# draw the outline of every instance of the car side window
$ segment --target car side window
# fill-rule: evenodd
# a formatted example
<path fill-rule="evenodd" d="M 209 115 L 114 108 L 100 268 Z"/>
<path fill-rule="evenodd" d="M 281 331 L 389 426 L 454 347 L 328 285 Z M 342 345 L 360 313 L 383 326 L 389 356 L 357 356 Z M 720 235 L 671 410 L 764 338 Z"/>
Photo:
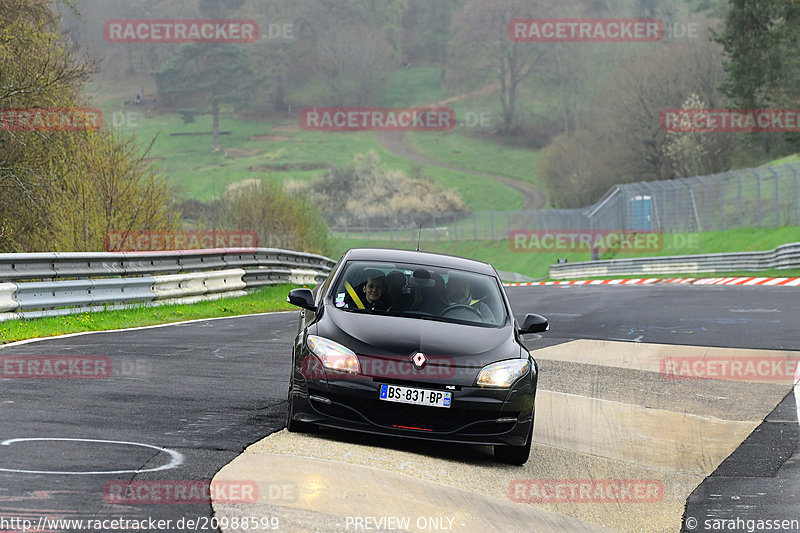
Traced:
<path fill-rule="evenodd" d="M 321 295 L 326 294 L 329 287 L 333 279 L 337 276 L 339 268 L 342 260 L 340 259 L 332 268 L 330 274 L 320 287 L 319 285 L 312 291 L 315 297 L 315 303 L 320 306 L 321 302 Z"/>

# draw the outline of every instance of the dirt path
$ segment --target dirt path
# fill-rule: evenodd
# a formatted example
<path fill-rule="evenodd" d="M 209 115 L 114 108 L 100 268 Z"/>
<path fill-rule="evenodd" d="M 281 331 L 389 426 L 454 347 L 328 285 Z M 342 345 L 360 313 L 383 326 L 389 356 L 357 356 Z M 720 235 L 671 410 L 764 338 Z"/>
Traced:
<path fill-rule="evenodd" d="M 542 209 L 546 206 L 548 199 L 547 193 L 542 188 L 521 180 L 472 170 L 455 167 L 433 159 L 421 153 L 405 142 L 404 132 L 379 132 L 378 137 L 382 147 L 395 155 L 417 163 L 478 176 L 504 184 L 518 191 L 523 197 L 525 202 L 523 209 L 527 210 Z M 480 96 L 489 94 L 498 88 L 498 84 L 493 84 L 465 94 L 455 96 L 432 104 L 432 106 L 441 106 L 473 96 Z"/>
<path fill-rule="evenodd" d="M 518 191 L 523 196 L 525 203 L 522 209 L 528 210 L 541 209 L 546 206 L 548 199 L 547 193 L 542 189 L 530 183 L 504 176 L 494 175 L 472 170 L 455 167 L 428 157 L 420 153 L 405 142 L 404 137 L 404 132 L 380 132 L 378 136 L 381 146 L 388 151 L 400 157 L 417 163 L 478 176 L 504 184 Z"/>

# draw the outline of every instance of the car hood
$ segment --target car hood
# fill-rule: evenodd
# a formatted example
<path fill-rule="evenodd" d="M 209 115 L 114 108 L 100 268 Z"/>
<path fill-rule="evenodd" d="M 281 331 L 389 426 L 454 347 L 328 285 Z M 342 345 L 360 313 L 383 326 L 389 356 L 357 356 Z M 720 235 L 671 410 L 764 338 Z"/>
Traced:
<path fill-rule="evenodd" d="M 520 357 L 521 349 L 514 339 L 513 325 L 497 328 L 491 328 L 411 318 L 396 317 L 332 310 L 318 323 L 317 334 L 331 339 L 350 348 L 359 356 L 365 375 L 381 374 L 369 365 L 379 360 L 396 363 L 398 373 L 412 368 L 410 358 L 416 352 L 423 352 L 430 367 L 457 368 L 460 375 L 471 383 L 480 368 L 493 362 Z"/>

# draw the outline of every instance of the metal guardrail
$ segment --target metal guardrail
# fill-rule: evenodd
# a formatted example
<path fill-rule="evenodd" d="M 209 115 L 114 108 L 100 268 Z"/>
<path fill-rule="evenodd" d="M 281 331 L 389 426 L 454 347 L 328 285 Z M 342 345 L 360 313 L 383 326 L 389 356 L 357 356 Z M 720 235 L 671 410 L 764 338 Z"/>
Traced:
<path fill-rule="evenodd" d="M 0 254 L 0 320 L 67 314 L 140 305 L 157 305 L 169 303 L 187 303 L 226 296 L 238 296 L 262 286 L 286 283 L 317 284 L 326 278 L 335 262 L 325 256 L 272 248 L 248 248 L 244 249 L 221 249 L 156 252 L 101 252 Z"/>
<path fill-rule="evenodd" d="M 783 269 L 800 268 L 800 242 L 781 245 L 773 250 L 760 252 L 723 253 L 696 255 L 619 259 L 550 265 L 550 278 L 557 279 L 609 276 L 641 276 L 675 274 L 710 273 L 727 273 L 737 271 L 761 271 L 771 269 Z"/>

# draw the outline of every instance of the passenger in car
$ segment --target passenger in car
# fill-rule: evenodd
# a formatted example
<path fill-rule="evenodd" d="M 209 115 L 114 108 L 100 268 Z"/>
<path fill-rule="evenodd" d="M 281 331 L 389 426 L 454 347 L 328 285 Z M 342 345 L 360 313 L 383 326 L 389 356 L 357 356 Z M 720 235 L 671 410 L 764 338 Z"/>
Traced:
<path fill-rule="evenodd" d="M 411 289 L 407 286 L 407 282 L 405 274 L 398 270 L 390 272 L 386 277 L 387 295 L 391 300 L 390 311 L 398 311 L 402 312 L 411 308 L 413 301 L 413 297 L 411 293 Z"/>
<path fill-rule="evenodd" d="M 410 310 L 418 311 L 434 315 L 438 314 L 444 307 L 444 279 L 438 274 L 434 273 L 433 275 L 424 269 L 419 269 L 413 273 L 415 278 L 417 287 L 415 291 L 413 303 Z"/>

